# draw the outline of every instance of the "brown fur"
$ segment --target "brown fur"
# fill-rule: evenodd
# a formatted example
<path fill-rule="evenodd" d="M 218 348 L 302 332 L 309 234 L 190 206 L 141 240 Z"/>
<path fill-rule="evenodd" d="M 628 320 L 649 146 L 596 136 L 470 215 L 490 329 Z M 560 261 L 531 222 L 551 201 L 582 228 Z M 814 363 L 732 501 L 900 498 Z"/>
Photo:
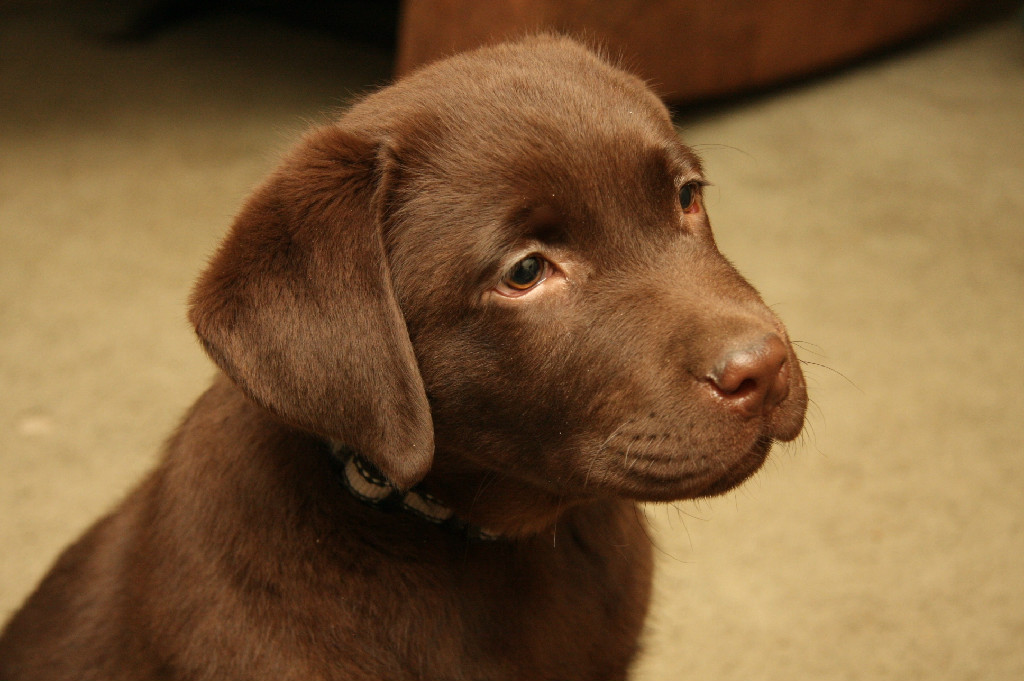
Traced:
<path fill-rule="evenodd" d="M 432 66 L 361 101 L 335 123 L 312 130 L 247 204 L 193 292 L 190 315 L 201 341 L 224 372 L 187 415 L 156 470 L 116 509 L 67 549 L 0 638 L 0 677 L 5 681 L 52 679 L 389 679 L 624 679 L 637 650 L 649 594 L 652 553 L 635 502 L 707 496 L 732 488 L 760 467 L 773 440 L 796 437 L 807 399 L 800 370 L 781 324 L 717 250 L 700 200 L 685 212 L 677 199 L 681 183 L 702 180 L 699 160 L 676 136 L 665 107 L 637 80 L 566 39 L 543 37 L 462 55 Z M 377 510 L 355 499 L 339 482 L 325 441 L 351 446 L 405 490 L 417 484 L 447 503 L 460 519 L 503 534 L 498 541 L 479 541 L 406 513 Z M 517 261 L 537 253 L 553 263 L 546 279 L 523 297 L 508 297 L 503 279 Z"/>

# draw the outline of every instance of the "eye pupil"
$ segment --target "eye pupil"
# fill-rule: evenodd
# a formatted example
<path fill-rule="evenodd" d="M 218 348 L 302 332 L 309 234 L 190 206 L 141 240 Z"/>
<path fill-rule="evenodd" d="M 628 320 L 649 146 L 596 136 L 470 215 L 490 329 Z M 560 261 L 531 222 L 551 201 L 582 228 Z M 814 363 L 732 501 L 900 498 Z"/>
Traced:
<path fill-rule="evenodd" d="M 542 267 L 540 259 L 536 257 L 529 257 L 520 261 L 512 271 L 507 282 L 514 287 L 519 288 L 525 288 L 535 283 L 541 273 Z"/>
<path fill-rule="evenodd" d="M 684 211 L 691 209 L 695 199 L 695 187 L 693 183 L 687 183 L 680 188 L 679 195 L 679 202 Z"/>

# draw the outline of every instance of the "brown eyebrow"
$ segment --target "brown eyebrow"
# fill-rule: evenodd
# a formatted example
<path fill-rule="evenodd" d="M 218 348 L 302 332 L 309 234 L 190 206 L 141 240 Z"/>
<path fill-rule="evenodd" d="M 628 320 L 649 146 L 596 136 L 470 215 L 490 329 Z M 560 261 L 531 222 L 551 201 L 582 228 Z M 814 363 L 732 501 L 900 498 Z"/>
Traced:
<path fill-rule="evenodd" d="M 673 169 L 677 171 L 680 175 L 690 175 L 695 174 L 703 178 L 704 173 L 703 164 L 699 156 L 691 148 L 680 141 L 678 143 L 667 145 L 666 152 Z"/>

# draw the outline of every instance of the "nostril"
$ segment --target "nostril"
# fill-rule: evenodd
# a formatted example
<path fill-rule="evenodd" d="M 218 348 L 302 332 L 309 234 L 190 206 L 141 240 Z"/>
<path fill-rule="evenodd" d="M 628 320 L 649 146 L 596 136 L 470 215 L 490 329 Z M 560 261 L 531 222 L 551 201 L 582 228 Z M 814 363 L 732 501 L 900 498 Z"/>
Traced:
<path fill-rule="evenodd" d="M 744 378 L 735 389 L 728 394 L 732 397 L 737 398 L 758 390 L 759 384 L 757 380 L 752 378 Z"/>
<path fill-rule="evenodd" d="M 768 413 L 788 395 L 789 381 L 788 353 L 786 344 L 776 334 L 770 334 L 762 339 L 739 348 L 733 348 L 725 352 L 707 374 L 706 378 L 716 395 L 726 402 L 728 407 L 747 416 L 752 417 Z"/>

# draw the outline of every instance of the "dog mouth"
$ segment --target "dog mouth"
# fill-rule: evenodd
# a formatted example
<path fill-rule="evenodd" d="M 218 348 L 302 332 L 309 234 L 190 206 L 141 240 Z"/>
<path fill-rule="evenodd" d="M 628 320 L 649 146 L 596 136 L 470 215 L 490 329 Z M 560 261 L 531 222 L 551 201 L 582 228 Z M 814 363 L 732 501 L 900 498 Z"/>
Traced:
<path fill-rule="evenodd" d="M 592 477 L 589 482 L 602 487 L 611 486 L 619 493 L 639 501 L 656 502 L 712 497 L 725 493 L 741 484 L 757 472 L 765 462 L 775 441 L 772 436 L 760 436 L 738 456 L 735 452 L 724 453 L 720 450 L 712 453 L 688 454 L 654 451 L 637 453 L 617 452 L 619 460 L 607 468 L 605 473 L 596 480 Z"/>
<path fill-rule="evenodd" d="M 774 443 L 774 439 L 767 437 L 760 437 L 743 458 L 735 463 L 720 476 L 704 489 L 700 496 L 709 497 L 722 494 L 738 486 L 757 472 L 765 462 Z"/>
<path fill-rule="evenodd" d="M 801 382 L 797 382 L 788 399 L 761 419 L 738 423 L 719 423 L 715 426 L 673 423 L 654 415 L 634 420 L 605 441 L 591 459 L 585 485 L 592 488 L 596 486 L 639 501 L 670 501 L 717 496 L 735 488 L 753 475 L 763 466 L 775 442 L 794 440 L 802 430 L 806 406 L 806 393 Z"/>

